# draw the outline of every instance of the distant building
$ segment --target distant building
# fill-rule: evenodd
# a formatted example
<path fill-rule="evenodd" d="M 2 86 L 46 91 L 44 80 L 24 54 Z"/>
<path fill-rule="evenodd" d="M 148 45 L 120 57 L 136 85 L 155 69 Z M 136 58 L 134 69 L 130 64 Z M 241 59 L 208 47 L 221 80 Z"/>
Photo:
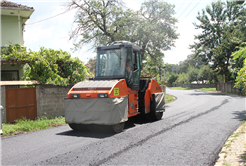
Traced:
<path fill-rule="evenodd" d="M 1 44 L 0 42 L 1 47 L 5 47 L 5 45 L 9 45 L 10 43 L 15 44 L 19 44 L 20 46 L 24 46 L 23 33 L 25 26 L 25 22 L 29 19 L 31 15 L 34 11 L 33 7 L 29 7 L 24 5 L 19 4 L 4 0 L 1 0 Z M 12 60 L 5 60 L 1 59 L 1 79 L 2 81 L 7 80 L 19 80 L 23 75 L 23 67 L 25 64 L 25 62 L 20 62 Z"/>
<path fill-rule="evenodd" d="M 31 15 L 34 11 L 33 7 L 30 7 L 15 3 L 4 0 L 1 0 L 1 46 L 3 46 L 6 44 L 8 45 L 10 41 L 13 44 L 18 44 L 22 46 L 24 45 L 23 37 L 23 33 L 25 25 L 25 22 L 29 19 Z"/>

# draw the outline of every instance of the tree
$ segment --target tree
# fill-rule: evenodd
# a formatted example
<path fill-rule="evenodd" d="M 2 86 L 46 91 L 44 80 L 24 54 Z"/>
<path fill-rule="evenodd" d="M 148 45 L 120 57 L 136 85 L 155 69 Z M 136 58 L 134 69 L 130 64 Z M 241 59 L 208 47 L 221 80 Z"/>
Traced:
<path fill-rule="evenodd" d="M 156 57 L 156 52 L 164 51 L 170 49 L 174 44 L 175 39 L 177 39 L 178 33 L 177 35 L 176 30 L 175 23 L 178 21 L 173 17 L 174 13 L 175 15 L 174 6 L 165 2 L 160 2 L 157 0 L 149 0 L 151 1 L 147 1 L 142 4 L 140 10 L 138 11 L 139 19 L 139 25 L 137 31 L 137 40 L 132 42 L 135 42 L 144 49 L 142 51 L 143 59 L 144 59 L 148 57 L 152 60 Z"/>
<path fill-rule="evenodd" d="M 94 58 L 90 58 L 88 62 L 85 66 L 89 68 L 90 72 L 94 75 L 95 75 L 96 66 L 96 62 L 97 60 L 95 56 Z"/>
<path fill-rule="evenodd" d="M 236 82 L 235 87 L 239 87 L 241 84 L 244 88 L 245 90 L 246 88 L 246 46 L 242 47 L 240 47 L 239 50 L 233 53 L 232 56 L 234 60 L 239 59 L 244 59 L 244 63 L 243 66 L 238 73 L 238 75 L 236 79 Z M 242 43 L 245 45 L 246 45 L 246 43 Z"/>
<path fill-rule="evenodd" d="M 228 29 L 227 31 L 223 30 L 225 31 L 224 34 L 221 39 L 221 44 L 219 45 L 213 50 L 214 54 L 213 58 L 212 58 L 214 63 L 213 66 L 213 68 L 217 74 L 225 77 L 225 81 L 234 81 L 235 79 L 235 74 L 238 72 L 233 72 L 232 68 L 241 68 L 242 66 L 242 61 L 235 60 L 235 61 L 232 60 L 231 55 L 233 52 L 237 50 L 237 46 L 239 46 L 240 45 L 242 41 L 239 38 L 240 34 L 236 34 L 235 32 L 230 32 Z"/>
<path fill-rule="evenodd" d="M 173 73 L 177 74 L 179 69 L 178 70 L 179 66 L 178 64 L 167 64 L 169 63 L 165 64 L 165 70 L 171 74 Z"/>
<path fill-rule="evenodd" d="M 227 1 L 226 3 L 219 1 L 216 2 L 212 2 L 211 6 L 207 6 L 205 10 L 204 8 L 201 13 L 199 12 L 197 17 L 199 24 L 194 23 L 196 29 L 203 29 L 202 33 L 194 37 L 199 41 L 194 43 L 191 47 L 194 51 L 195 55 L 200 57 L 207 63 L 213 63 L 212 68 L 217 71 L 218 75 L 224 75 L 226 80 L 224 81 L 231 81 L 231 74 L 229 68 L 231 65 L 231 54 L 239 44 L 241 39 L 241 43 L 245 38 L 245 31 L 240 33 L 239 28 L 241 31 L 243 26 L 239 25 L 245 25 L 245 21 L 242 16 L 245 16 L 245 10 L 243 2 L 231 1 Z M 237 40 L 231 40 L 235 38 Z"/>
<path fill-rule="evenodd" d="M 92 43 L 95 48 L 99 46 L 106 45 L 118 40 L 127 40 L 141 47 L 142 47 L 142 60 L 157 62 L 165 55 L 161 52 L 169 49 L 174 45 L 174 41 L 177 37 L 175 23 L 178 21 L 173 17 L 174 13 L 174 6 L 164 2 L 158 2 L 158 0 L 153 0 L 145 2 L 141 5 L 141 9 L 139 11 L 135 12 L 131 10 L 120 6 L 121 1 L 117 0 L 113 1 L 109 0 L 73 0 L 68 6 L 73 9 L 77 9 L 77 13 L 75 18 L 76 28 L 73 30 L 70 38 L 78 39 L 74 49 L 79 49 L 85 44 Z M 162 64 L 157 64 L 158 68 L 160 68 Z M 153 69 L 156 66 L 152 66 Z"/>
<path fill-rule="evenodd" d="M 107 45 L 117 40 L 123 40 L 130 39 L 126 36 L 130 34 L 129 29 L 130 31 L 129 25 L 134 25 L 136 21 L 136 13 L 129 9 L 125 10 L 121 7 L 122 2 L 118 0 L 113 1 L 109 0 L 72 0 L 69 4 L 69 9 L 77 9 L 77 13 L 76 13 L 74 22 L 76 23 L 76 28 L 72 32 L 70 36 L 70 40 L 71 38 L 77 39 L 77 42 L 73 45 L 75 45 L 75 50 L 79 49 L 85 45 L 85 44 L 92 43 L 95 48 L 103 45 Z"/>
<path fill-rule="evenodd" d="M 38 80 L 42 84 L 53 84 L 65 86 L 70 83 L 71 84 L 77 83 L 77 82 L 85 80 L 85 75 L 89 75 L 88 70 L 81 61 L 77 58 L 71 58 L 71 55 L 64 51 L 60 50 L 47 49 L 41 46 L 39 52 L 31 51 L 27 52 L 25 48 L 22 48 L 18 45 L 9 44 L 11 45 L 1 48 L 1 59 L 12 59 L 18 61 L 29 61 L 28 65 L 25 69 L 24 77 L 23 80 Z"/>
<path fill-rule="evenodd" d="M 147 63 L 143 63 L 144 65 L 143 72 L 149 73 L 150 72 L 155 75 L 159 75 L 159 79 L 161 82 L 161 76 L 165 67 L 164 64 L 163 57 L 164 59 L 164 54 L 158 50 L 154 53 L 156 55 L 155 58 L 152 59 L 148 58 L 149 59 L 145 62 Z"/>
<path fill-rule="evenodd" d="M 179 73 L 186 73 L 188 70 L 189 66 L 192 66 L 199 69 L 202 65 L 206 65 L 206 63 L 202 61 L 202 59 L 200 57 L 196 56 L 193 54 L 189 55 L 188 55 L 186 60 L 180 62 L 179 65 L 178 69 Z"/>
<path fill-rule="evenodd" d="M 197 81 L 198 83 L 199 77 L 198 79 L 199 72 L 200 71 L 196 68 L 192 66 L 189 66 L 187 73 L 187 81 L 190 83 L 194 82 L 192 81 Z"/>
<path fill-rule="evenodd" d="M 168 80 L 168 84 L 172 84 L 173 83 L 177 80 L 178 76 L 179 75 L 172 73 L 174 74 L 171 74 Z"/>
<path fill-rule="evenodd" d="M 201 67 L 198 72 L 198 80 L 202 81 L 203 84 L 205 80 L 207 80 L 211 83 L 212 82 L 217 82 L 217 78 L 216 75 L 209 65 L 205 65 L 201 66 Z"/>
<path fill-rule="evenodd" d="M 176 79 L 175 83 L 180 84 L 184 84 L 188 82 L 188 78 L 186 77 L 188 77 L 186 73 L 181 73 L 180 75 L 179 73 L 177 80 Z"/>

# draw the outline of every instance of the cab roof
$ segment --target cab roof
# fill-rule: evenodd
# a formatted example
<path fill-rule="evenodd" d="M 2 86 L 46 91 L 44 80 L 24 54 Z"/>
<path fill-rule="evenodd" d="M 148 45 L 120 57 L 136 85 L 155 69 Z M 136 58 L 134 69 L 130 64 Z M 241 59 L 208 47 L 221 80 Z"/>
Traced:
<path fill-rule="evenodd" d="M 139 52 L 142 48 L 131 43 L 132 42 L 126 41 L 116 41 L 111 44 L 112 45 L 99 47 L 98 46 L 97 50 L 104 50 L 115 49 L 123 47 L 127 47 L 125 48 L 129 47 L 133 48 L 135 50 L 139 50 Z"/>

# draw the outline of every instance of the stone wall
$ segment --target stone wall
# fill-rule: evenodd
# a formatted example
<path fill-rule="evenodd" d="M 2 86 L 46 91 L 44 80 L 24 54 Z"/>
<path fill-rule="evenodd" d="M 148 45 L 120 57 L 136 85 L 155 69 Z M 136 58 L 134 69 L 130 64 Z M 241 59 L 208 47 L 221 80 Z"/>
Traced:
<path fill-rule="evenodd" d="M 45 116 L 49 118 L 53 117 L 64 116 L 65 113 L 64 108 L 64 98 L 68 96 L 67 95 L 68 91 L 72 88 L 73 85 L 65 86 L 45 85 L 38 85 L 36 86 L 37 106 L 37 115 L 38 117 Z"/>

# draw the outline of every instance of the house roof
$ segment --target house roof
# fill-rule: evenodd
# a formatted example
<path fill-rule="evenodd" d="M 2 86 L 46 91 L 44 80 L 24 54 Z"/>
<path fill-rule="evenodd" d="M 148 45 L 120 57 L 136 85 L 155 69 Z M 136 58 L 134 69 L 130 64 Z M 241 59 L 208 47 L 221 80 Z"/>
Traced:
<path fill-rule="evenodd" d="M 1 0 L 1 8 L 5 8 L 18 9 L 30 10 L 31 8 L 33 10 L 35 8 L 31 7 L 28 7 L 28 6 L 15 3 L 5 0 Z"/>
<path fill-rule="evenodd" d="M 1 11 L 1 15 L 14 16 L 21 16 L 23 20 L 23 23 L 25 23 L 30 17 L 34 11 L 34 8 L 33 7 L 29 7 L 25 5 L 15 3 L 5 0 L 0 0 L 1 2 L 1 7 L 0 5 Z"/>

